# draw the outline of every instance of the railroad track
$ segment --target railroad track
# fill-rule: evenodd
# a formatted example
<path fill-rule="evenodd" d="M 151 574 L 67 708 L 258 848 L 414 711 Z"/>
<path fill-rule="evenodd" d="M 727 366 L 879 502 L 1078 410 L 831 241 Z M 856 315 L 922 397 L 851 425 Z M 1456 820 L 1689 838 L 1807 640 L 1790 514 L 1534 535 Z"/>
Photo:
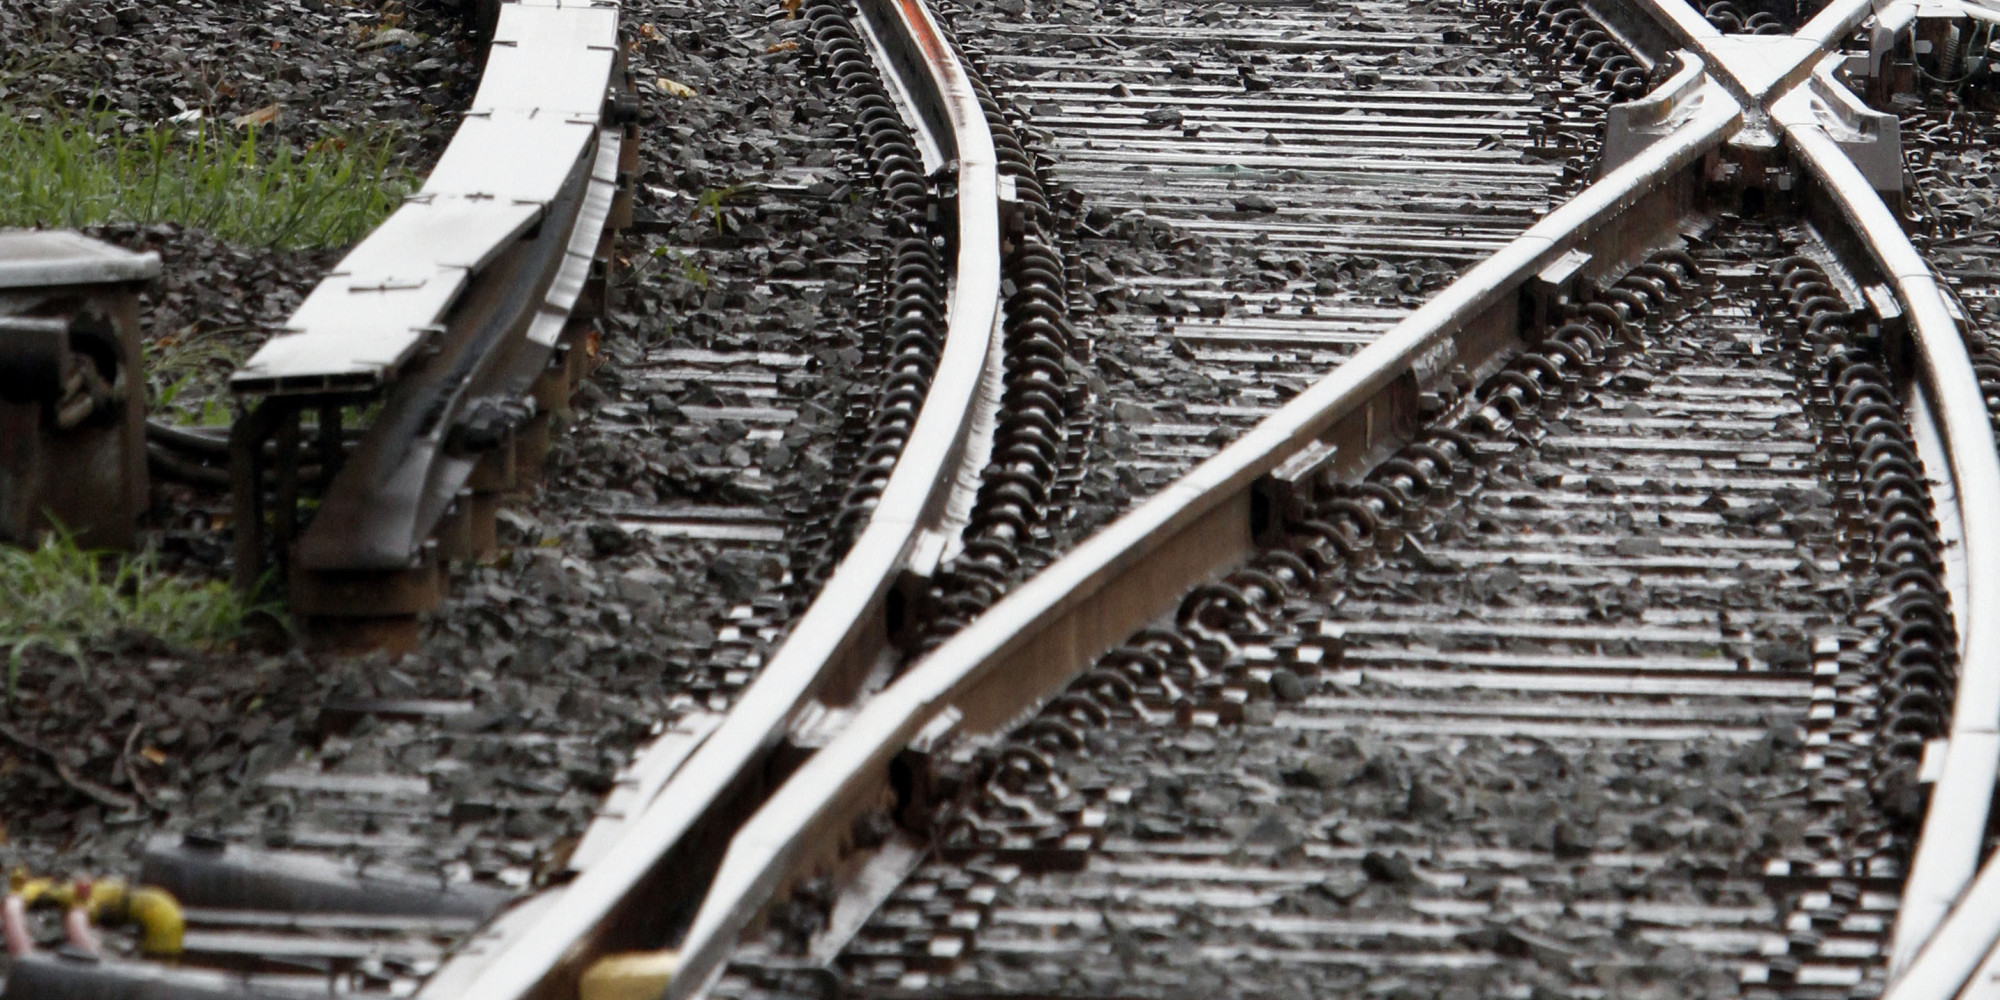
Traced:
<path fill-rule="evenodd" d="M 1987 413 L 1965 360 L 1962 336 L 1869 186 L 1900 188 L 1895 163 L 1886 171 L 1857 149 L 1856 158 L 1873 171 L 1856 170 L 1800 105 L 1816 99 L 1811 111 L 1848 115 L 1846 141 L 1882 136 L 1880 119 L 1845 97 L 1814 47 L 1787 41 L 1800 54 L 1783 73 L 1730 54 L 1735 42 L 1685 7 L 1645 11 L 1588 8 L 1615 33 L 1643 50 L 1647 17 L 1669 38 L 1709 57 L 1704 65 L 1681 58 L 1656 107 L 1679 99 L 1681 107 L 1647 118 L 1666 137 L 1612 164 L 1597 185 L 1510 248 L 1518 257 L 1513 281 L 1482 287 L 1479 270 L 1184 482 L 1185 493 L 1153 500 L 1001 603 L 864 708 L 842 737 L 823 749 L 737 835 L 731 852 L 680 950 L 672 996 L 705 990 L 733 955 L 739 973 L 755 976 L 756 986 L 803 989 L 837 968 L 849 986 L 892 992 L 957 991 L 1100 995 L 1110 989 L 1175 993 L 1205 976 L 1242 986 L 1232 973 L 1270 975 L 1268 992 L 1358 985 L 1353 970 L 1381 972 L 1402 962 L 1436 971 L 1505 964 L 1499 956 L 1523 956 L 1604 983 L 1603 974 L 1644 981 L 1688 963 L 1689 951 L 1714 957 L 1701 993 L 1742 980 L 1753 990 L 1842 991 L 1884 984 L 1870 978 L 1912 964 L 1894 990 L 1915 990 L 1946 960 L 1947 949 L 1920 950 L 1947 903 L 1971 875 L 1964 838 L 1984 821 L 1978 729 L 1961 729 L 1942 754 L 1975 771 L 1970 786 L 1982 791 L 1943 806 L 1924 825 L 1900 908 L 1895 897 L 1904 862 L 1893 822 L 1830 821 L 1799 831 L 1790 857 L 1784 844 L 1758 846 L 1767 864 L 1749 869 L 1726 837 L 1707 846 L 1724 854 L 1722 862 L 1681 859 L 1688 870 L 1623 888 L 1628 904 L 1635 894 L 1661 908 L 1650 915 L 1612 906 L 1593 927 L 1613 921 L 1653 922 L 1677 929 L 1632 933 L 1633 952 L 1596 955 L 1575 943 L 1603 934 L 1573 927 L 1567 935 L 1544 923 L 1412 921 L 1407 899 L 1385 902 L 1385 913 L 1368 912 L 1375 883 L 1437 889 L 1511 881 L 1533 888 L 1556 881 L 1534 868 L 1557 862 L 1559 877 L 1589 882 L 1579 870 L 1560 871 L 1560 860 L 1597 859 L 1606 868 L 1644 866 L 1603 851 L 1596 832 L 1561 819 L 1527 835 L 1509 871 L 1505 851 L 1452 855 L 1434 845 L 1435 868 L 1367 847 L 1371 833 L 1341 828 L 1339 839 L 1305 835 L 1274 810 L 1271 823 L 1233 829 L 1211 820 L 1210 833 L 1233 834 L 1225 843 L 1156 849 L 1114 835 L 1151 823 L 1146 839 L 1181 840 L 1190 820 L 1157 811 L 1201 814 L 1183 770 L 1151 810 L 1134 807 L 1152 771 L 1189 761 L 1140 749 L 1159 740 L 1156 727 L 1220 725 L 1223 731 L 1190 738 L 1193 769 L 1243 767 L 1253 779 L 1213 807 L 1225 815 L 1246 801 L 1283 803 L 1283 748 L 1318 745 L 1298 733 L 1314 729 L 1293 711 L 1252 710 L 1276 686 L 1309 703 L 1324 702 L 1320 724 L 1326 729 L 1437 736 L 1487 724 L 1499 734 L 1488 753 L 1522 753 L 1519 738 L 1532 732 L 1548 743 L 1599 752 L 1601 742 L 1690 734 L 1676 722 L 1714 733 L 1714 722 L 1734 717 L 1752 721 L 1736 733 L 1785 734 L 1787 714 L 1806 723 L 1800 740 L 1765 746 L 1758 759 L 1788 751 L 1799 754 L 1797 770 L 1778 768 L 1801 782 L 1775 798 L 1804 794 L 1810 804 L 1838 802 L 1872 777 L 1885 801 L 1902 796 L 1905 822 L 1921 738 L 1951 724 L 1938 682 L 1913 691 L 1918 676 L 1944 678 L 1956 650 L 1932 608 L 1954 583 L 1942 551 L 1907 557 L 1931 566 L 1932 584 L 1905 574 L 1904 560 L 1885 548 L 1841 560 L 1828 546 L 1841 500 L 1838 488 L 1862 486 L 1867 476 L 1828 475 L 1814 486 L 1806 470 L 1831 471 L 1827 452 L 1898 432 L 1878 425 L 1864 440 L 1839 412 L 1875 390 L 1858 388 L 1861 379 L 1892 385 L 1887 359 L 1835 356 L 1826 332 L 1837 324 L 1877 327 L 1889 316 L 1911 315 L 1909 336 L 1924 355 L 1910 395 L 1925 400 L 1911 432 L 1901 432 L 1910 456 L 1929 450 L 1926 469 L 1950 468 L 1961 498 L 1992 472 Z M 1553 295 L 1557 313 L 1537 332 L 1500 316 L 1502 327 L 1530 330 L 1530 341 L 1567 360 L 1535 359 L 1528 367 L 1547 374 L 1536 399 L 1577 395 L 1559 387 L 1562 369 L 1600 371 L 1623 354 L 1596 355 L 1590 345 L 1657 340 L 1655 351 L 1682 362 L 1649 374 L 1638 359 L 1616 367 L 1666 418 L 1642 416 L 1648 403 L 1621 398 L 1616 382 L 1591 383 L 1591 403 L 1616 410 L 1623 435 L 1579 434 L 1560 421 L 1554 431 L 1539 431 L 1541 444 L 1503 442 L 1502 447 L 1553 449 L 1514 474 L 1528 502 L 1499 509 L 1537 511 L 1538 491 L 1560 487 L 1572 475 L 1588 496 L 1610 496 L 1631 520 L 1572 515 L 1598 532 L 1524 532 L 1521 517 L 1472 523 L 1482 536 L 1457 544 L 1389 522 L 1435 491 L 1465 503 L 1444 481 L 1491 460 L 1475 441 L 1408 428 L 1417 446 L 1383 462 L 1379 427 L 1396 411 L 1382 404 L 1392 375 L 1415 369 L 1420 387 L 1441 365 L 1422 353 L 1452 331 L 1444 363 L 1460 358 L 1484 306 L 1514 314 L 1520 285 L 1532 278 L 1558 288 L 1528 294 L 1529 307 L 1547 307 Z M 1540 633 L 1496 633 L 1470 623 L 1409 643 L 1361 640 L 1350 626 L 1378 636 L 1386 611 L 1380 606 L 1351 619 L 1319 608 L 1320 600 L 1340 608 L 1324 575 L 1351 560 L 1367 563 L 1376 535 L 1400 540 L 1384 564 L 1420 575 L 1498 563 L 1506 567 L 1503 590 L 1533 586 L 1549 604 L 1551 592 L 1578 593 L 1607 583 L 1641 587 L 1630 608 L 1640 614 L 1665 595 L 1643 583 L 1648 571 L 1675 578 L 1677 585 L 1727 590 L 1733 585 L 1712 571 L 1760 572 L 1756 557 L 1745 557 L 1762 542 L 1790 553 L 1761 567 L 1804 572 L 1796 587 L 1835 567 L 1851 570 L 1886 557 L 1902 597 L 1893 629 L 1880 619 L 1813 611 L 1811 599 L 1785 603 L 1783 580 L 1757 580 L 1773 603 L 1719 610 L 1717 627 L 1619 640 L 1633 660 L 1620 667 L 1614 657 L 1590 671 L 1562 656 L 1537 664 L 1535 646 L 1571 655 L 1581 640 L 1601 647 L 1607 638 L 1544 624 Z M 1700 155 L 1738 132 L 1743 108 L 1805 85 L 1789 101 L 1772 101 L 1779 129 L 1805 162 L 1793 173 L 1766 160 L 1720 167 L 1714 176 L 1821 185 L 1804 201 L 1817 231 L 1773 233 L 1763 239 L 1725 226 L 1718 239 L 1746 240 L 1752 250 L 1731 256 L 1728 244 L 1702 251 L 1678 272 L 1670 262 L 1627 273 L 1652 247 L 1686 241 L 1707 226 L 1689 226 L 1694 189 L 1675 179 Z M 1363 899 L 1363 912 L 1320 922 L 1235 914 L 1184 885 L 1310 885 L 1341 906 Z M 1456 800 L 1434 786 L 1427 797 L 1398 775 L 1394 759 L 1324 776 L 1293 767 L 1298 784 L 1387 781 L 1392 801 L 1383 813 L 1406 820 L 1428 813 L 1449 816 Z M 1484 390 L 1446 392 L 1445 417 L 1515 431 L 1518 379 L 1495 374 Z M 879 809 L 926 833 L 911 849 L 844 852 L 842 834 L 870 826 Z M 1418 685 L 1423 665 L 1460 667 L 1434 679 L 1434 688 L 1475 688 L 1465 667 L 1496 678 L 1485 695 L 1391 697 L 1398 679 Z M 1241 563 L 1254 533 L 1287 535 L 1283 543 L 1251 551 L 1250 568 L 1185 597 L 1159 577 L 1195 563 L 1176 583 L 1197 584 L 1210 573 Z M 1796 407 L 1732 420 L 1688 400 L 1741 398 L 1759 389 Z M 1206 861 L 1285 843 L 1294 856 L 1280 865 L 1176 865 L 1161 856 L 1190 852 Z M 1802 28 L 1822 48 L 1848 34 L 1866 11 L 1825 10 Z M 1689 842 L 1694 830 L 1650 826 L 1615 842 L 1621 855 Z M 1709 488 L 1708 508 L 1681 517 L 1631 502 L 1633 492 L 1660 502 L 1688 496 L 1691 481 Z M 884 892 L 869 868 L 933 856 L 899 894 Z M 1375 468 L 1373 487 L 1325 490 L 1297 485 L 1353 461 L 1352 477 Z M 1140 632 L 1090 670 L 1094 654 L 1177 603 L 1179 632 Z M 1576 273 L 1590 273 L 1608 253 L 1615 262 L 1599 274 L 1599 292 L 1572 300 L 1564 317 L 1561 285 Z M 1816 379 L 1845 396 L 1817 411 L 1832 427 L 1812 428 L 1800 400 Z M 1658 313 L 1687 308 L 1685 334 L 1620 332 Z M 1308 685 L 1308 665 L 1351 653 L 1371 665 Z M 1688 421 L 1709 433 L 1692 439 L 1629 433 L 1632 423 Z M 1939 523 L 1967 553 L 1964 587 L 1977 588 L 1978 532 L 1958 538 L 1948 508 Z M 1915 521 L 1871 530 L 1882 545 L 1909 535 L 1913 554 L 1932 529 Z M 1004 732 L 1019 724 L 1023 708 L 1048 707 L 1012 740 L 973 750 L 979 733 Z M 1345 859 L 1363 874 L 1360 887 L 1331 886 L 1324 879 L 1329 862 Z M 1285 959 L 1345 971 L 1328 982 L 1286 977 Z M 1662 482 L 1663 474 L 1633 475 L 1625 455 L 1650 457 L 1690 482 Z M 1598 315 L 1598 331 L 1573 329 L 1559 349 L 1544 346 L 1552 327 Z M 1790 670 L 1791 701 L 1759 704 L 1787 671 L 1758 658 L 1775 654 Z M 1644 664 L 1679 640 L 1698 644 L 1678 666 Z M 774 929 L 747 952 L 735 938 L 755 917 Z M 1636 529 L 1637 516 L 1685 526 L 1668 537 Z M 1556 772 L 1602 764 L 1585 752 L 1578 761 L 1556 749 Z M 1616 622 L 1626 605 L 1595 603 L 1578 611 Z M 1586 263 L 1549 269 L 1580 243 L 1594 249 Z M 1538 29 L 1566 28 L 1577 38 L 1578 15 L 1557 20 L 1548 9 Z M 1763 213 L 1755 182 L 1729 206 Z M 1549 717 L 1583 712 L 1583 702 L 1606 722 L 1549 722 Z M 1542 984 L 1501 975 L 1480 985 L 1527 990 Z M 1720 658 L 1743 687 L 1732 690 L 1707 668 Z M 1667 301 L 1690 285 L 1708 300 L 1692 307 Z M 1769 149 L 1776 137 L 1737 134 L 1737 146 Z M 1406 603 L 1424 591 L 1368 580 Z M 1748 481 L 1725 490 L 1711 468 L 1725 468 Z M 1887 677 L 1871 658 L 1896 657 L 1904 669 Z M 1477 355 L 1466 365 L 1487 376 L 1497 355 Z M 1410 941 L 1444 937 L 1454 946 L 1419 950 Z M 1948 813 L 1959 804 L 1981 810 L 1970 824 Z M 1023 675 L 1040 673 L 1043 685 L 1023 698 Z M 1749 512 L 1791 529 L 1765 533 Z M 1504 273 L 1507 253 L 1481 267 L 1487 274 Z M 1977 663 L 1978 637 L 1967 635 L 1967 663 Z M 1540 557 L 1572 538 L 1577 551 Z M 1060 698 L 1063 682 L 1082 673 L 1085 680 Z M 1537 697 L 1512 699 L 1496 692 L 1523 688 Z M 872 927 L 853 917 L 883 908 Z M 1283 901 L 1251 895 L 1248 909 Z M 1095 900 L 1094 912 L 1077 913 L 1079 897 Z M 1381 684 L 1368 701 L 1353 686 Z M 1397 358 L 1378 374 L 1365 362 Z M 1637 219 L 1659 218 L 1650 238 Z M 1664 50 L 1645 53 L 1650 64 L 1667 61 Z M 1478 907 L 1457 911 L 1460 919 L 1481 916 Z M 1927 633 L 1909 620 L 1931 615 Z M 843 957 L 844 935 L 861 935 Z M 1750 49 L 1766 60 L 1776 44 Z M 1976 911 L 1960 911 L 1959 922 L 1977 921 Z M 1453 754 L 1468 753 L 1463 744 L 1447 744 Z"/>
<path fill-rule="evenodd" d="M 1583 974 L 1613 986 L 1664 980 L 1694 995 L 1725 995 L 1781 924 L 1753 858 L 1763 830 L 1806 846 L 1807 773 L 1797 765 L 1813 686 L 1861 636 L 1833 628 L 1844 617 L 1822 579 L 1842 569 L 1834 510 L 1814 465 L 1821 440 L 1804 408 L 1812 387 L 1771 316 L 1774 277 L 1757 266 L 1788 248 L 1778 234 L 1722 224 L 1663 269 L 1679 284 L 1631 353 L 1611 352 L 1564 406 L 1552 400 L 1506 435 L 1450 424 L 1426 440 L 1456 461 L 1429 470 L 1437 498 L 1396 522 L 1406 541 L 1365 570 L 1317 581 L 1323 599 L 1293 601 L 1221 631 L 1221 657 L 1176 647 L 1172 634 L 1138 640 L 1169 674 L 1120 697 L 1068 706 L 1000 746 L 1001 767 L 947 823 L 934 858 L 890 896 L 842 955 L 849 986 L 895 990 L 973 980 L 1005 994 L 1152 995 L 1188 986 L 1276 995 L 1341 991 L 1395 975 L 1423 993 L 1467 985 L 1478 995 L 1575 987 Z M 1202 604 L 1187 603 L 1177 621 L 1191 646 L 1211 637 Z M 761 978 L 782 983 L 787 963 L 776 954 Z M 1837 962 L 1807 968 L 1808 978 L 1852 969 Z M 1880 882 L 1858 880 L 1879 910 Z M 1201 780 L 1222 760 L 1229 780 Z"/>
<path fill-rule="evenodd" d="M 1463 18 L 1356 3 L 1337 15 L 1277 4 L 1252 23 L 1195 32 L 1150 23 L 1036 24 L 978 15 L 959 19 L 1011 107 L 1017 108 L 1052 165 L 1048 176 L 1084 204 L 1077 252 L 1096 263 L 1083 284 L 1102 315 L 1083 319 L 1128 403 L 1116 432 L 1133 438 L 1120 475 L 1139 492 L 1151 492 L 1200 461 L 1307 384 L 1302 374 L 1340 363 L 1459 271 L 1509 240 L 1576 185 L 1595 147 L 1616 71 L 1602 75 L 1553 61 L 1524 68 L 1495 65 L 1510 39 L 1499 25 L 1467 32 Z M 1166 21 L 1194 20 L 1197 9 L 1163 7 Z"/>
<path fill-rule="evenodd" d="M 480 722 L 470 702 L 383 698 L 328 705 L 316 760 L 257 776 L 267 820 L 150 844 L 141 878 L 181 899 L 184 931 L 171 948 L 182 969 L 23 955 L 8 988 L 23 995 L 139 988 L 201 997 L 215 990 L 407 992 L 435 972 L 439 956 L 530 881 L 583 868 L 623 831 L 689 751 L 749 754 L 762 742 L 755 711 L 716 716 L 753 677 L 773 678 L 753 705 L 802 696 L 785 688 L 859 683 L 889 634 L 883 620 L 940 554 L 941 526 L 965 522 L 978 481 L 969 454 L 1015 444 L 996 404 L 1032 412 L 1062 386 L 997 372 L 1001 268 L 995 158 L 983 133 L 943 124 L 967 108 L 928 100 L 937 83 L 879 83 L 866 48 L 850 49 L 837 87 L 871 127 L 858 168 L 882 188 L 893 242 L 876 280 L 889 301 L 856 375 L 875 380 L 881 399 L 846 416 L 859 425 L 818 533 L 807 535 L 802 568 L 834 598 L 804 607 L 803 641 L 776 647 L 769 670 L 756 669 L 798 607 L 759 598 L 731 609 L 699 674 L 676 678 L 675 717 L 612 782 L 617 790 L 595 825 L 560 844 L 531 801 L 571 797 L 537 773 L 591 774 L 597 753 L 581 735 Z M 594 4 L 556 12 L 501 3 L 489 21 L 494 45 L 471 119 L 422 193 L 340 265 L 282 336 L 238 373 L 238 391 L 270 397 L 235 428 L 238 581 L 248 581 L 274 556 L 301 620 L 324 640 L 404 644 L 418 613 L 436 604 L 447 566 L 491 549 L 496 498 L 529 477 L 597 344 L 603 286 L 616 186 L 630 186 L 633 138 L 614 7 Z M 700 539 L 770 542 L 768 520 L 607 510 L 631 528 Z M 509 787 L 462 797 L 448 810 L 423 807 L 439 762 L 514 761 Z M 641 372 L 729 386 L 742 361 L 714 351 L 666 350 Z M 1019 268 L 1036 198 L 1013 194 L 1015 335 L 1048 282 Z M 526 170 L 488 153 L 504 141 L 530 147 L 595 135 L 565 176 L 550 149 Z M 881 11 L 869 47 L 920 75 L 908 26 Z M 693 424 L 748 420 L 754 435 L 777 408 L 720 404 L 715 413 L 678 414 Z M 154 432 L 197 462 L 227 451 L 210 439 Z M 401 316 L 410 333 L 355 343 L 355 330 Z M 343 428 L 373 393 L 379 404 L 357 442 Z M 360 533 L 340 518 L 372 509 L 394 513 Z M 508 225 L 448 232 L 490 208 Z M 524 86 L 541 74 L 570 80 L 554 95 Z M 370 265 L 409 274 L 380 282 L 354 276 Z M 599 294 L 570 312 L 586 272 Z M 317 492 L 310 523 L 296 513 L 306 492 Z M 520 292 L 551 281 L 546 304 Z M 743 765 L 724 759 L 712 773 L 733 777 Z M 750 357 L 782 372 L 787 355 Z M 481 268 L 437 263 L 479 257 Z M 949 183 L 929 177 L 951 161 Z"/>
<path fill-rule="evenodd" d="M 1275 5 L 1186 32 L 1124 17 L 1043 25 L 906 1 L 820 2 L 800 6 L 802 52 L 858 112 L 855 167 L 882 188 L 891 242 L 875 262 L 884 309 L 863 366 L 873 396 L 844 415 L 843 478 L 820 498 L 791 564 L 793 591 L 747 601 L 569 851 L 482 831 L 486 872 L 353 870 L 356 856 L 422 861 L 449 823 L 404 820 L 432 782 L 312 771 L 272 775 L 322 833 L 264 851 L 201 836 L 156 843 L 143 877 L 193 906 L 180 965 L 21 956 L 5 995 L 283 996 L 326 992 L 450 997 L 776 995 L 1291 995 L 1390 987 L 1418 994 L 1977 995 L 2000 924 L 2000 875 L 1979 875 L 2000 708 L 1991 630 L 1962 613 L 2000 594 L 1995 404 L 1974 253 L 1930 269 L 1898 224 L 1907 151 L 1931 248 L 1977 220 L 1935 208 L 1941 157 L 1980 155 L 1915 140 L 1946 109 L 1912 104 L 1901 138 L 1884 105 L 1994 20 L 1984 9 L 1836 4 L 1806 16 L 1657 0 L 1556 0 L 1455 10 Z M 570 298 L 605 251 L 628 131 L 612 9 L 500 5 L 491 30 L 527 74 L 586 60 L 557 130 L 582 141 L 542 198 L 487 199 L 444 166 L 413 214 L 504 207 L 489 270 L 432 262 L 467 290 L 443 328 L 358 351 L 351 336 L 287 342 L 238 379 L 271 398 L 235 431 L 238 512 L 264 510 L 303 612 L 339 634 L 394 638 L 436 593 L 449 559 L 479 550 L 495 500 L 536 457 L 592 347 Z M 661 375 L 744 383 L 746 404 L 708 416 L 778 435 L 776 379 L 714 352 L 679 351 Z M 331 279 L 344 296 L 425 297 L 390 223 Z M 756 543 L 786 531 L 749 513 L 607 510 L 635 528 Z M 468 705 L 388 702 L 332 709 L 436 740 Z M 472 119 L 537 122 L 499 58 Z M 1108 408 L 1080 365 L 1110 345 L 1139 413 Z M 501 752 L 571 754 L 582 744 L 493 736 Z M 1096 495 L 1111 455 L 1136 506 Z M 349 445 L 340 425 L 379 391 L 369 428 Z M 266 564 L 257 531 L 242 531 L 238 573 Z M 325 491 L 303 532 L 293 513 L 301 485 Z M 1525 74 L 1495 63 L 1511 43 L 1542 61 Z M 534 38 L 533 17 L 577 18 Z"/>

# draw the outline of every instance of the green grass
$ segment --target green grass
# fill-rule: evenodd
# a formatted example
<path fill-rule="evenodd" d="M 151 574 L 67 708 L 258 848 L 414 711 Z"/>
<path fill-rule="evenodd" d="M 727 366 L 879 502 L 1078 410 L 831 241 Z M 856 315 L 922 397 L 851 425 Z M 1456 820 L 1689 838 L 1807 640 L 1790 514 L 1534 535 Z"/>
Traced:
<path fill-rule="evenodd" d="M 192 327 L 143 343 L 143 369 L 146 373 L 148 414 L 176 423 L 209 426 L 227 425 L 231 419 L 225 389 L 228 377 L 244 360 L 242 346 L 224 335 L 245 333 L 241 328 L 200 329 Z"/>
<path fill-rule="evenodd" d="M 745 191 L 745 184 L 732 184 L 721 188 L 707 188 L 700 193 L 695 214 L 698 218 L 704 211 L 711 215 L 716 232 L 719 236 L 723 230 L 723 219 L 722 210 L 724 205 Z"/>
<path fill-rule="evenodd" d="M 160 569 L 152 551 L 132 556 L 81 549 L 67 532 L 51 532 L 34 548 L 0 547 L 0 647 L 8 650 L 8 696 L 13 694 L 23 653 L 32 648 L 45 648 L 80 661 L 87 645 L 125 631 L 148 634 L 175 648 L 210 649 L 222 647 L 245 634 L 245 617 L 261 609 L 220 581 L 191 581 Z"/>
<path fill-rule="evenodd" d="M 234 130 L 210 122 L 181 127 L 143 125 L 110 113 L 79 117 L 50 113 L 35 121 L 0 114 L 0 225 L 74 227 L 106 222 L 178 223 L 239 244 L 278 248 L 343 246 L 358 240 L 391 212 L 416 183 L 398 161 L 391 136 L 329 137 L 301 151 L 277 141 L 261 141 L 256 130 Z"/>

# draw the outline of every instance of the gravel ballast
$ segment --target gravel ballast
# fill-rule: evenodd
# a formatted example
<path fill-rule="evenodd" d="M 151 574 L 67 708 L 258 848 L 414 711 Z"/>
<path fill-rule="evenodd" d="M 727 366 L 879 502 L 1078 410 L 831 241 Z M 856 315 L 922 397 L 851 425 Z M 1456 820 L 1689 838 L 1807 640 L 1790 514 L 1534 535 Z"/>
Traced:
<path fill-rule="evenodd" d="M 557 438 L 541 488 L 501 513 L 499 557 L 461 573 L 414 655 L 351 658 L 305 653 L 275 628 L 261 629 L 231 653 L 176 651 L 135 635 L 92 645 L 77 662 L 36 651 L 27 654 L 9 719 L 5 863 L 57 874 L 132 874 L 138 846 L 153 832 L 199 829 L 267 847 L 308 847 L 444 876 L 517 886 L 555 867 L 631 750 L 681 714 L 724 707 L 733 688 L 689 684 L 721 661 L 746 677 L 781 632 L 745 630 L 730 611 L 760 602 L 780 623 L 797 599 L 785 590 L 800 529 L 824 501 L 852 395 L 868 306 L 857 293 L 882 235 L 867 174 L 851 170 L 843 110 L 802 68 L 782 8 L 638 2 L 621 12 L 629 65 L 641 81 L 641 174 L 599 370 L 578 394 L 576 423 Z M 461 49 L 449 8 L 415 7 L 399 29 L 438 33 L 411 46 L 354 47 L 345 27 L 382 11 L 330 5 L 288 24 L 289 38 L 323 23 L 339 42 L 314 41 L 326 70 L 296 128 L 336 127 L 341 115 L 405 114 L 412 128 L 447 134 L 451 113 L 427 105 L 439 93 L 463 102 L 474 79 L 420 64 Z M 169 276 L 151 295 L 153 335 L 194 322 L 257 328 L 283 317 L 338 250 L 263 254 L 172 227 L 105 225 L 99 236 L 163 251 Z M 168 564 L 219 572 L 226 552 L 226 499 L 163 485 L 154 518 Z M 241 100 L 288 99 L 286 77 L 240 49 L 246 37 L 267 48 L 271 31 L 235 32 L 254 12 L 231 5 L 202 5 L 177 31 L 186 61 L 251 66 L 267 86 Z M 426 805 L 355 825 L 351 801 L 326 791 L 349 776 L 384 777 L 429 788 Z M 131 55 L 136 114 L 178 114 L 147 83 L 174 68 L 151 52 Z M 39 56 L 53 64 L 126 44 L 69 28 Z M 685 528 L 714 514 L 759 530 L 693 538 Z M 416 142 L 405 156 L 419 170 L 436 149 Z M 10 8 L 18 27 L 34 13 Z"/>

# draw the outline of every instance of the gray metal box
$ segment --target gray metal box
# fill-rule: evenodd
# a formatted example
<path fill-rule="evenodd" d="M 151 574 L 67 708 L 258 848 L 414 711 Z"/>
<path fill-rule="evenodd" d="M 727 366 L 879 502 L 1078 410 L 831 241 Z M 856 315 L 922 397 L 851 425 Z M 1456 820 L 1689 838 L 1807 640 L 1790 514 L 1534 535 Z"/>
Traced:
<path fill-rule="evenodd" d="M 57 521 L 77 534 L 80 543 L 92 547 L 129 548 L 149 497 L 145 448 L 145 383 L 139 341 L 137 291 L 161 272 L 158 254 L 129 252 L 71 231 L 0 230 L 0 538 L 30 544 Z"/>

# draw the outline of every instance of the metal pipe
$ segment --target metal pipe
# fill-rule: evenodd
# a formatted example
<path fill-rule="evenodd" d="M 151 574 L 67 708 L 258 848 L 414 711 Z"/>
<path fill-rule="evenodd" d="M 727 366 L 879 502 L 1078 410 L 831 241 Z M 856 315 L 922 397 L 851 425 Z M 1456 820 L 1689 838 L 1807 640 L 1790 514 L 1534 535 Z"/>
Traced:
<path fill-rule="evenodd" d="M 157 418 L 147 420 L 146 433 L 149 440 L 164 446 L 199 455 L 226 458 L 229 454 L 228 428 L 206 428 L 177 425 Z"/>
<path fill-rule="evenodd" d="M 162 956 L 179 955 L 183 949 L 186 921 L 181 905 L 172 894 L 160 888 L 148 886 L 132 888 L 119 883 L 111 883 L 111 894 L 93 900 L 94 912 L 101 917 L 114 915 L 137 924 L 141 927 L 140 950 L 144 954 Z"/>
<path fill-rule="evenodd" d="M 58 953 L 25 956 L 13 962 L 0 993 L 0 1000 L 282 1000 L 299 997 L 296 993 L 275 994 L 247 985 L 240 976 L 200 970 L 190 970 Z"/>

